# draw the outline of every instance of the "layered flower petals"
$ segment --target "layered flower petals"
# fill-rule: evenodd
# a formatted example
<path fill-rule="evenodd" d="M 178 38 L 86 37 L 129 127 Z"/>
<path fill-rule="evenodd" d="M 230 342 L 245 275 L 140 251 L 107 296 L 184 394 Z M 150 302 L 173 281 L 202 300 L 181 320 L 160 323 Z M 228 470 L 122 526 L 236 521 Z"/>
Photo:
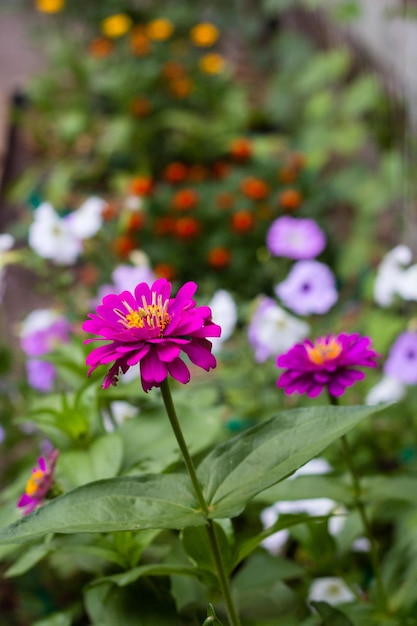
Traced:
<path fill-rule="evenodd" d="M 277 358 L 277 367 L 286 369 L 277 380 L 277 386 L 284 389 L 287 394 L 297 393 L 306 395 L 311 398 L 317 397 L 326 387 L 331 396 L 337 397 L 343 395 L 346 388 L 352 386 L 355 382 L 363 379 L 365 375 L 359 368 L 368 367 L 375 367 L 377 355 L 370 347 L 370 339 L 356 334 L 341 334 L 337 336 L 328 336 L 317 339 L 314 343 L 308 340 L 294 346 L 286 353 Z"/>
<path fill-rule="evenodd" d="M 221 328 L 211 320 L 211 308 L 207 306 L 197 307 L 193 297 L 198 286 L 190 281 L 181 287 L 176 297 L 171 298 L 171 285 L 166 279 L 162 278 L 155 281 L 151 286 L 144 282 L 137 285 L 133 293 L 124 291 L 118 295 L 110 293 L 104 297 L 102 302 L 83 324 L 83 330 L 96 336 L 92 339 L 87 339 L 85 343 L 96 340 L 109 342 L 94 349 L 87 357 L 86 364 L 90 366 L 89 375 L 100 365 L 114 362 L 103 382 L 103 388 L 116 383 L 120 374 L 124 373 L 132 366 L 139 364 L 142 386 L 145 391 L 158 386 L 170 375 L 183 384 L 190 381 L 190 371 L 180 356 L 182 351 L 195 365 L 207 370 L 216 367 L 216 361 L 211 351 L 213 345 L 206 337 L 220 337 Z"/>

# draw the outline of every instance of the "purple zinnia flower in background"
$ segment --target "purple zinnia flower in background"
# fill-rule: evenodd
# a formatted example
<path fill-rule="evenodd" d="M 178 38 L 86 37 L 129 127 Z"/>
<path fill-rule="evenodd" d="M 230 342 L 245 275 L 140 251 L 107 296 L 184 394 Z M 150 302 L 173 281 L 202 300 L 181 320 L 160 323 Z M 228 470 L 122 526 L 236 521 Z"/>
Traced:
<path fill-rule="evenodd" d="M 52 391 L 56 377 L 56 369 L 52 363 L 35 358 L 31 358 L 26 361 L 26 372 L 29 385 L 34 389 L 43 393 L 47 393 Z"/>
<path fill-rule="evenodd" d="M 417 332 L 407 331 L 399 335 L 391 347 L 388 357 L 383 368 L 384 374 L 404 383 L 410 385 L 417 383 Z"/>
<path fill-rule="evenodd" d="M 274 290 L 277 297 L 290 309 L 294 312 L 300 315 L 319 314 L 324 314 L 336 303 L 338 296 L 334 275 L 328 266 L 320 262 L 313 260 L 308 260 L 295 263 L 286 279 L 274 287 Z"/>
<path fill-rule="evenodd" d="M 258 300 L 258 305 L 252 316 L 248 329 L 248 339 L 255 352 L 254 356 L 257 362 L 263 362 L 272 357 L 276 357 L 280 354 L 286 352 L 292 345 L 308 336 L 310 329 L 309 325 L 305 322 L 291 315 L 277 305 L 273 299 L 262 295 Z"/>
<path fill-rule="evenodd" d="M 20 334 L 20 338 L 21 347 L 28 357 L 35 357 L 44 355 L 53 350 L 57 345 L 68 342 L 71 328 L 69 321 L 63 316 L 52 309 L 37 309 L 28 314 L 22 323 Z"/>
<path fill-rule="evenodd" d="M 103 381 L 103 388 L 116 383 L 120 373 L 124 373 L 132 366 L 140 364 L 140 373 L 143 390 L 147 392 L 153 387 L 159 387 L 169 374 L 183 384 L 190 381 L 190 371 L 180 356 L 182 350 L 194 364 L 207 370 L 216 367 L 216 359 L 211 352 L 212 344 L 206 337 L 220 337 L 221 328 L 212 322 L 210 308 L 206 306 L 198 307 L 192 298 L 197 288 L 195 282 L 188 282 L 181 287 L 175 298 L 170 297 L 172 285 L 165 279 L 161 278 L 154 282 L 151 287 L 146 283 L 139 283 L 133 293 L 125 291 L 118 295 L 107 295 L 95 314 L 89 314 L 90 319 L 83 323 L 83 330 L 98 336 L 85 341 L 106 340 L 110 342 L 93 350 L 88 356 L 86 362 L 90 366 L 89 375 L 100 365 L 114 362 Z"/>
<path fill-rule="evenodd" d="M 326 239 L 323 232 L 314 220 L 306 218 L 294 218 L 290 216 L 282 216 L 275 220 L 271 225 L 268 231 L 266 239 L 267 248 L 273 256 L 281 256 L 293 259 L 311 259 L 316 257 L 324 250 L 326 243 Z"/>
<path fill-rule="evenodd" d="M 341 396 L 347 387 L 352 386 L 356 381 L 364 379 L 365 374 L 357 368 L 376 366 L 377 353 L 369 347 L 371 342 L 368 337 L 362 337 L 358 334 L 341 334 L 336 336 L 331 335 L 317 339 L 314 343 L 308 340 L 294 346 L 285 354 L 278 357 L 277 366 L 285 369 L 277 381 L 277 387 L 283 388 L 287 394 L 297 393 L 306 395 L 311 398 L 318 396 L 325 386 L 331 396 Z"/>
<path fill-rule="evenodd" d="M 38 466 L 32 469 L 32 474 L 26 484 L 25 491 L 21 496 L 16 506 L 24 509 L 23 514 L 26 515 L 43 503 L 52 486 L 55 467 L 59 453 L 59 450 L 53 450 L 50 455 L 46 458 L 42 456 L 38 460 Z"/>

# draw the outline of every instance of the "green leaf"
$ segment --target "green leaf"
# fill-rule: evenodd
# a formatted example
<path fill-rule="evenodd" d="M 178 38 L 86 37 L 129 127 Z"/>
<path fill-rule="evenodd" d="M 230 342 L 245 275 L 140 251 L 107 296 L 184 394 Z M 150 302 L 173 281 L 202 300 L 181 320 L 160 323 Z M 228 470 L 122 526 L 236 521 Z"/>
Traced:
<path fill-rule="evenodd" d="M 199 509 L 187 476 L 177 474 L 114 478 L 84 485 L 55 499 L 9 526 L 0 531 L 0 543 L 26 543 L 48 533 L 106 532 L 155 528 L 171 528 L 179 529 L 189 526 L 205 524 L 205 519 Z"/>
<path fill-rule="evenodd" d="M 206 528 L 200 526 L 186 528 L 182 530 L 181 535 L 182 544 L 189 558 L 201 572 L 210 574 L 208 577 L 202 577 L 205 581 L 215 587 L 217 586 L 217 568 L 208 534 Z M 220 523 L 213 523 L 214 531 L 216 534 L 226 569 L 230 572 L 232 568 L 232 547 L 225 531 Z"/>
<path fill-rule="evenodd" d="M 51 545 L 49 541 L 40 545 L 33 546 L 24 552 L 24 554 L 19 558 L 8 568 L 4 574 L 4 576 L 9 578 L 19 576 L 27 572 L 55 549 Z"/>
<path fill-rule="evenodd" d="M 329 605 L 328 603 L 315 601 L 311 602 L 312 605 L 323 619 L 321 626 L 354 626 L 350 619 L 343 613 L 339 610 Z"/>
<path fill-rule="evenodd" d="M 109 582 L 113 583 L 120 587 L 128 586 L 143 576 L 168 576 L 172 575 L 191 576 L 195 576 L 196 571 L 194 567 L 180 565 L 176 563 L 164 563 L 160 564 L 154 564 L 138 566 L 120 574 L 116 574 L 98 579 L 89 584 L 92 586 L 99 585 Z"/>
<path fill-rule="evenodd" d="M 210 518 L 232 517 L 241 513 L 249 500 L 259 493 L 283 479 L 322 451 L 331 443 L 366 418 L 385 407 L 381 405 L 377 407 L 362 406 L 348 407 L 321 407 L 303 408 L 281 412 L 277 416 L 259 424 L 215 448 L 202 462 L 198 468 L 199 479 L 204 488 L 204 494 L 210 510 Z"/>
<path fill-rule="evenodd" d="M 222 626 L 222 624 L 219 619 L 218 619 L 213 606 L 214 605 L 210 604 L 208 606 L 207 615 L 207 619 L 204 621 L 202 626 Z"/>
<path fill-rule="evenodd" d="M 77 487 L 84 484 L 106 478 L 111 478 L 117 475 L 121 467 L 123 458 L 123 443 L 121 438 L 116 432 L 96 439 L 88 450 L 73 450 L 61 453 L 59 461 L 59 469 L 69 481 L 71 488 Z"/>

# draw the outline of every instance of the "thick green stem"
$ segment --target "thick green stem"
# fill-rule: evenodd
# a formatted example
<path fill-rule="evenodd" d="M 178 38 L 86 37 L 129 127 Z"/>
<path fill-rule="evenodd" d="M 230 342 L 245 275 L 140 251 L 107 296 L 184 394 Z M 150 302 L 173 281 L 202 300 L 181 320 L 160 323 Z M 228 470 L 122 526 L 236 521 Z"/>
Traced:
<path fill-rule="evenodd" d="M 387 607 L 387 598 L 381 576 L 377 548 L 371 525 L 362 498 L 362 491 L 360 483 L 360 479 L 354 464 L 352 451 L 346 435 L 341 435 L 341 442 L 345 460 L 351 477 L 353 490 L 353 500 L 362 522 L 365 533 L 370 543 L 370 553 L 372 565 L 374 572 L 378 597 L 381 609 L 386 611 Z M 330 402 L 333 406 L 338 406 L 337 399 L 329 394 Z"/>
<path fill-rule="evenodd" d="M 180 424 L 178 419 L 167 379 L 162 382 L 160 387 L 164 403 L 170 423 L 179 447 L 190 478 L 192 482 L 197 499 L 207 521 L 206 528 L 216 566 L 219 584 L 224 598 L 228 613 L 231 626 L 242 626 L 232 596 L 229 579 L 224 563 L 213 520 L 208 518 L 209 512 L 209 508 L 198 480 L 196 470 L 183 435 Z"/>

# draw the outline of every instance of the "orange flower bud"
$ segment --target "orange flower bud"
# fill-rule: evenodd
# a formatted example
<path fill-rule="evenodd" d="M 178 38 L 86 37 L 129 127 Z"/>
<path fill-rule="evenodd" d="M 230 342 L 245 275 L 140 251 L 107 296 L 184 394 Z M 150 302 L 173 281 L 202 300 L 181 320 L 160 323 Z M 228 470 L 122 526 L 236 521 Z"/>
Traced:
<path fill-rule="evenodd" d="M 199 197 L 196 191 L 187 187 L 186 189 L 182 189 L 175 193 L 172 199 L 172 207 L 177 210 L 183 211 L 186 210 L 190 210 L 196 207 L 199 201 Z"/>
<path fill-rule="evenodd" d="M 280 193 L 278 200 L 279 205 L 284 209 L 292 211 L 297 209 L 301 204 L 302 200 L 302 196 L 300 192 L 296 189 L 292 188 L 288 188 Z"/>
<path fill-rule="evenodd" d="M 183 240 L 187 240 L 195 238 L 199 234 L 201 229 L 200 224 L 195 218 L 191 217 L 182 217 L 177 220 L 175 224 L 175 233 L 178 238 Z"/>
<path fill-rule="evenodd" d="M 230 250 L 222 246 L 218 246 L 211 249 L 208 254 L 208 264 L 215 269 L 222 269 L 226 267 L 230 264 L 231 258 L 231 254 Z"/>
<path fill-rule="evenodd" d="M 163 178 L 167 181 L 171 183 L 178 183 L 183 181 L 187 177 L 188 169 L 186 165 L 180 162 L 172 162 L 166 166 L 163 172 Z"/>
<path fill-rule="evenodd" d="M 240 234 L 244 234 L 250 232 L 253 228 L 255 222 L 254 217 L 252 213 L 246 210 L 240 210 L 232 215 L 231 220 L 231 227 L 233 231 Z"/>
<path fill-rule="evenodd" d="M 264 181 L 255 177 L 248 177 L 243 180 L 241 184 L 241 189 L 244 194 L 251 199 L 256 201 L 265 199 L 270 193 L 270 188 L 268 184 Z"/>
<path fill-rule="evenodd" d="M 252 155 L 252 145 L 250 141 L 244 137 L 240 137 L 242 138 L 237 138 L 232 141 L 229 147 L 229 153 L 231 157 L 238 161 L 247 161 Z"/>
<path fill-rule="evenodd" d="M 154 181 L 150 177 L 144 176 L 138 176 L 130 181 L 130 189 L 131 193 L 141 196 L 149 196 L 153 192 L 154 186 Z"/>

